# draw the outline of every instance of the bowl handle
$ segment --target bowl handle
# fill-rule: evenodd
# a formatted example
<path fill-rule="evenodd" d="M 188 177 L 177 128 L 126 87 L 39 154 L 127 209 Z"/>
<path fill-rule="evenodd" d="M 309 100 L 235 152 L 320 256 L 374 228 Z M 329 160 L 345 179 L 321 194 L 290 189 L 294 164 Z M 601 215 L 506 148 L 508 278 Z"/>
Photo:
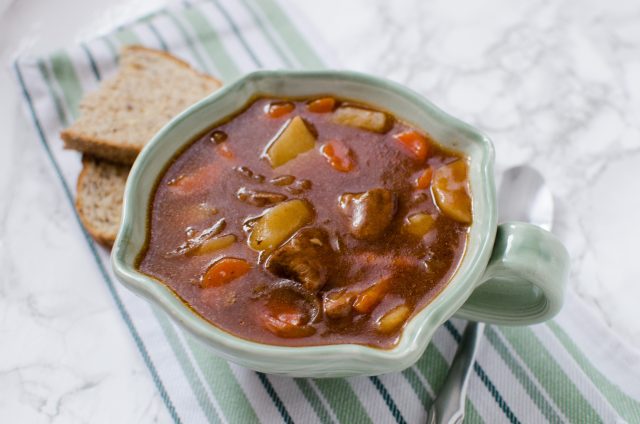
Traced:
<path fill-rule="evenodd" d="M 550 319 L 559 311 L 562 305 L 569 272 L 569 255 L 565 247 L 553 234 L 534 225 L 517 222 L 499 224 L 491 257 L 484 274 L 472 294 L 455 315 L 461 318 L 503 325 L 525 325 L 537 323 Z"/>

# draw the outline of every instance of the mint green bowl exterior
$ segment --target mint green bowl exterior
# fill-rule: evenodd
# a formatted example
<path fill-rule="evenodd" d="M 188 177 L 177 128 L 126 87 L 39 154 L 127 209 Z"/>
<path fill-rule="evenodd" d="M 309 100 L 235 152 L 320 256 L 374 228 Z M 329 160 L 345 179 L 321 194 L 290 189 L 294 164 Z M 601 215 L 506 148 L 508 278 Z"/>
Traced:
<path fill-rule="evenodd" d="M 124 199 L 122 224 L 112 252 L 112 264 L 117 277 L 129 288 L 146 298 L 210 348 L 216 354 L 236 363 L 261 372 L 310 377 L 333 377 L 359 375 L 372 375 L 402 370 L 416 362 L 424 352 L 435 330 L 458 311 L 481 282 L 491 255 L 497 228 L 496 194 L 493 173 L 494 152 L 490 140 L 468 125 L 446 114 L 421 96 L 397 83 L 363 74 L 344 71 L 258 71 L 222 88 L 183 112 L 164 127 L 143 150 L 134 165 L 127 181 Z M 463 152 L 470 158 L 469 176 L 473 202 L 474 221 L 470 229 L 466 252 L 457 271 L 445 289 L 429 304 L 408 322 L 396 347 L 386 350 L 352 344 L 305 347 L 281 347 L 252 342 L 229 334 L 206 321 L 190 309 L 164 284 L 136 270 L 135 261 L 144 246 L 147 233 L 148 206 L 156 182 L 168 163 L 180 149 L 217 122 L 239 110 L 257 94 L 291 97 L 309 97 L 325 94 L 358 100 L 390 112 L 399 118 L 429 132 L 441 144 Z M 544 310 L 544 319 L 556 312 L 562 302 L 561 291 L 551 311 Z M 488 321 L 510 323 L 509 319 L 497 317 Z M 566 272 L 560 263 L 558 273 Z M 463 316 L 474 318 L 474 313 L 470 312 Z"/>

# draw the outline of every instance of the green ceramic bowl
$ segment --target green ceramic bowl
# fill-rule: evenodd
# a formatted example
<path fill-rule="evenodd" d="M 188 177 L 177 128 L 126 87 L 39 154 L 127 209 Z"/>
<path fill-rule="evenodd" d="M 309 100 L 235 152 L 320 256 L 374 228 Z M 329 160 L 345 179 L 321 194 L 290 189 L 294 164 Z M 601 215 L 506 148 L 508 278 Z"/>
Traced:
<path fill-rule="evenodd" d="M 444 321 L 453 316 L 492 323 L 521 325 L 539 322 L 550 318 L 560 310 L 568 272 L 568 254 L 560 242 L 551 234 L 537 227 L 521 223 L 497 224 L 496 198 L 493 174 L 493 148 L 489 139 L 470 126 L 446 114 L 420 95 L 396 83 L 364 74 L 342 71 L 260 71 L 248 75 L 221 89 L 183 112 L 163 128 L 142 151 L 130 173 L 125 190 L 122 225 L 112 252 L 112 262 L 115 273 L 126 286 L 144 297 L 210 348 L 216 354 L 236 363 L 261 372 L 310 377 L 330 377 L 378 374 L 401 370 L 412 365 L 424 352 L 434 332 Z M 180 149 L 205 130 L 242 108 L 256 94 L 290 97 L 311 97 L 322 93 L 358 100 L 391 112 L 399 118 L 427 131 L 442 144 L 464 152 L 470 159 L 469 177 L 473 201 L 473 223 L 470 230 L 467 248 L 458 270 L 444 290 L 429 304 L 407 323 L 399 343 L 392 349 L 386 350 L 352 344 L 305 347 L 280 347 L 248 341 L 229 334 L 206 321 L 188 307 L 164 284 L 138 271 L 135 266 L 136 258 L 145 244 L 150 200 L 155 184 L 166 165 Z"/>

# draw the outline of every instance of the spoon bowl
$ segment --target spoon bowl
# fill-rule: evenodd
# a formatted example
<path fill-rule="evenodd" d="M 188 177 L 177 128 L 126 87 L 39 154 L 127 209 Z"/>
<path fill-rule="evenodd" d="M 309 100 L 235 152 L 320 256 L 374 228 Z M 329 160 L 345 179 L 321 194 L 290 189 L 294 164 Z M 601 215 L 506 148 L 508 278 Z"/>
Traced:
<path fill-rule="evenodd" d="M 498 222 L 514 221 L 529 222 L 551 232 L 554 204 L 553 197 L 542 175 L 535 169 L 526 165 L 522 165 L 507 169 L 502 176 L 498 191 Z"/>

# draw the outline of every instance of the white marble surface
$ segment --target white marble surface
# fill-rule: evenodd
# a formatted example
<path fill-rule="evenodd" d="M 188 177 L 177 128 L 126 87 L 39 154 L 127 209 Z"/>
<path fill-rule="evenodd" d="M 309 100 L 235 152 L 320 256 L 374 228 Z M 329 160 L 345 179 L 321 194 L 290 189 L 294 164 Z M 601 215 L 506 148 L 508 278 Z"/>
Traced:
<path fill-rule="evenodd" d="M 327 1 L 298 2 L 298 6 L 314 22 L 340 62 L 347 67 L 393 78 L 422 92 L 440 106 L 485 131 L 495 142 L 499 169 L 526 162 L 539 169 L 546 177 L 559 205 L 555 227 L 573 254 L 570 296 L 583 298 L 614 334 L 640 353 L 640 262 L 637 257 L 640 228 L 637 224 L 640 206 L 640 4 L 636 0 L 538 1 L 522 2 L 505 0 L 469 1 Z M 76 223 L 50 165 L 18 105 L 18 97 L 7 67 L 12 56 L 20 52 L 39 53 L 83 39 L 163 3 L 163 1 L 99 0 L 17 1 L 4 0 L 0 5 L 0 125 L 1 130 L 0 159 L 0 422 L 58 423 L 77 422 L 168 422 L 170 418 L 126 329 L 84 246 L 74 245 Z"/>

